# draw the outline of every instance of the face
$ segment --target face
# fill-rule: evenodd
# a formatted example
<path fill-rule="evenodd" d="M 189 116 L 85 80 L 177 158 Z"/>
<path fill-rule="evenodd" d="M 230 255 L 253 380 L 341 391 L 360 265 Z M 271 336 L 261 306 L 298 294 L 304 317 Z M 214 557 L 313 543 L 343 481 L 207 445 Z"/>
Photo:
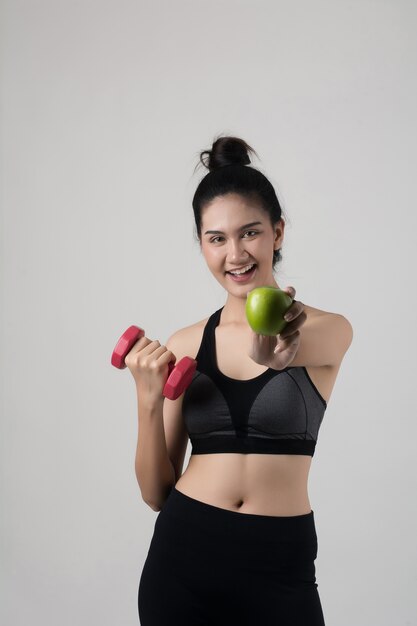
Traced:
<path fill-rule="evenodd" d="M 280 248 L 283 240 L 285 223 L 282 219 L 272 227 L 268 214 L 254 201 L 247 200 L 238 194 L 229 194 L 215 198 L 209 205 L 205 206 L 202 212 L 201 241 L 201 249 L 210 270 L 219 283 L 231 294 L 245 298 L 248 292 L 258 286 L 277 286 L 272 273 L 272 262 L 274 249 Z M 253 263 L 257 264 L 255 268 L 239 282 L 235 281 L 227 271 L 241 268 Z M 249 226 L 253 221 L 258 223 Z"/>

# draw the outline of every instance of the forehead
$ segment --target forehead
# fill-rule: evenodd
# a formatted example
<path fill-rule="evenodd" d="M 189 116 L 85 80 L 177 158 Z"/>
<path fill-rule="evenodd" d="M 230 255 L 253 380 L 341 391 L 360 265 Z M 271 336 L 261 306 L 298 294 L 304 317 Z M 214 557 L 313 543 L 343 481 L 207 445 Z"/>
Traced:
<path fill-rule="evenodd" d="M 265 220 L 265 214 L 259 203 L 255 198 L 253 199 L 246 198 L 237 194 L 229 194 L 217 197 L 206 205 L 202 213 L 202 225 L 204 229 L 209 228 L 215 228 L 221 230 L 234 229 L 248 222 Z"/>

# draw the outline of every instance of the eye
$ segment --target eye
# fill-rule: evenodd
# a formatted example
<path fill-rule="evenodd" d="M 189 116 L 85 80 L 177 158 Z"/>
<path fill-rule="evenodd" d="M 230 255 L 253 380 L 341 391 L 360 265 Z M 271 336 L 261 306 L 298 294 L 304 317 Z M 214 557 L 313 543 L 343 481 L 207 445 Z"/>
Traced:
<path fill-rule="evenodd" d="M 224 237 L 218 236 L 213 238 L 209 241 L 212 243 L 214 243 L 216 239 L 221 239 Z M 245 231 L 244 235 L 245 234 L 248 233 L 252 233 L 257 234 L 258 232 L 259 231 Z"/>

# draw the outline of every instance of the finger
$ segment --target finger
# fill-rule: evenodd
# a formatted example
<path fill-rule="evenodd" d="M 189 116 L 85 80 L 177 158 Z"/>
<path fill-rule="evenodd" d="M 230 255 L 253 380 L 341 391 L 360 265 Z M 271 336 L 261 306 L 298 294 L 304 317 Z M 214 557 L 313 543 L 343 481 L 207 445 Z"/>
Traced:
<path fill-rule="evenodd" d="M 294 299 L 296 291 L 294 287 L 293 286 L 289 286 L 282 290 L 288 293 L 292 299 Z"/>
<path fill-rule="evenodd" d="M 297 331 L 303 325 L 307 318 L 307 316 L 304 311 L 292 321 L 288 323 L 278 336 L 281 340 L 282 339 L 289 337 Z"/>
<path fill-rule="evenodd" d="M 301 314 L 304 310 L 304 305 L 302 302 L 294 300 L 290 307 L 289 308 L 286 312 L 283 318 L 287 321 L 289 321 L 301 315 Z"/>
<path fill-rule="evenodd" d="M 283 337 L 281 333 L 279 336 L 279 343 L 274 352 L 281 351 L 287 349 L 293 345 L 295 345 L 298 343 L 300 335 L 300 331 L 296 329 L 296 331 L 287 336 Z"/>

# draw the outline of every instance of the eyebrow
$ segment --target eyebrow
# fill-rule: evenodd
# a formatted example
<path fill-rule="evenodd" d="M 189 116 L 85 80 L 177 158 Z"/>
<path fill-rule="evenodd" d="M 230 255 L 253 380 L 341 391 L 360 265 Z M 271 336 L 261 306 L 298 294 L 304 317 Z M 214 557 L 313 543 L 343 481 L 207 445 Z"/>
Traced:
<path fill-rule="evenodd" d="M 261 224 L 263 223 L 259 221 L 255 221 L 244 225 L 239 228 L 238 231 L 240 231 L 253 226 L 256 225 Z M 223 231 L 215 230 L 208 230 L 203 234 L 225 234 Z"/>

